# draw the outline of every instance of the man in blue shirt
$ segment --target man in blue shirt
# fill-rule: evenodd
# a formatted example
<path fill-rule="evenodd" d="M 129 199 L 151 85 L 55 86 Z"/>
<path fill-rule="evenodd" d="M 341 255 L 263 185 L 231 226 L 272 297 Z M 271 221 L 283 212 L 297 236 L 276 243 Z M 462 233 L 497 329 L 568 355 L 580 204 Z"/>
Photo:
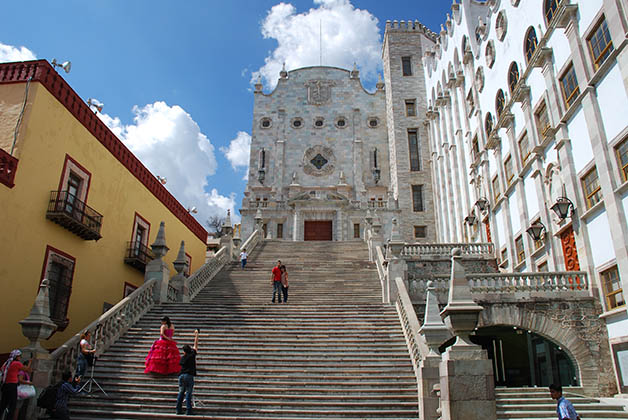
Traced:
<path fill-rule="evenodd" d="M 577 413 L 572 403 L 568 400 L 562 396 L 562 385 L 551 384 L 549 387 L 551 398 L 557 400 L 557 410 L 558 420 L 581 420 Z"/>

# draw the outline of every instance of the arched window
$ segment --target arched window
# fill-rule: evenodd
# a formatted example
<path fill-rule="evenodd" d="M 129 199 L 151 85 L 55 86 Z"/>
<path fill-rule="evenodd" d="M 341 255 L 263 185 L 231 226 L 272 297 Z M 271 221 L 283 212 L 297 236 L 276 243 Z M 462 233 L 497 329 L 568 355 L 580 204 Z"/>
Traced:
<path fill-rule="evenodd" d="M 534 27 L 530 27 L 526 34 L 524 47 L 525 51 L 526 62 L 530 62 L 529 61 L 534 53 L 538 44 L 538 41 Z"/>
<path fill-rule="evenodd" d="M 519 80 L 519 73 L 518 66 L 516 62 L 512 62 L 509 68 L 508 77 L 508 85 L 511 93 L 513 92 Z"/>
<path fill-rule="evenodd" d="M 500 117 L 504 109 L 505 105 L 505 97 L 504 93 L 502 89 L 499 89 L 497 93 L 495 102 L 495 106 L 497 117 L 498 118 Z"/>
<path fill-rule="evenodd" d="M 493 130 L 493 118 L 491 114 L 492 113 L 487 113 L 485 120 L 485 129 L 487 137 L 491 137 L 490 136 Z"/>
<path fill-rule="evenodd" d="M 505 11 L 501 10 L 496 19 L 496 32 L 497 38 L 501 41 L 503 41 L 505 37 L 507 30 L 507 21 L 505 13 Z"/>
<path fill-rule="evenodd" d="M 558 8 L 559 2 L 562 0 L 545 0 L 544 3 L 544 12 L 546 19 L 548 25 L 554 17 Z"/>

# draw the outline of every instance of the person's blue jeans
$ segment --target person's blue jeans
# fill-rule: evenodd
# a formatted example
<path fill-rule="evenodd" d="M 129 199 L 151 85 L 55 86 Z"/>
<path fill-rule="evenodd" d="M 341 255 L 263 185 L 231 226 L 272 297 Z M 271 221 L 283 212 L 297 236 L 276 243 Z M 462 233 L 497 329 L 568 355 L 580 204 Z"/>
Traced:
<path fill-rule="evenodd" d="M 87 369 L 88 363 L 86 357 L 81 353 L 80 352 L 77 359 L 77 363 L 76 376 L 78 376 L 83 377 Z"/>
<path fill-rule="evenodd" d="M 274 281 L 273 284 L 273 296 L 272 300 L 273 304 L 275 301 L 275 297 L 277 294 L 278 302 L 281 303 L 282 301 L 282 291 L 281 289 L 282 285 L 280 281 Z"/>
<path fill-rule="evenodd" d="M 194 382 L 194 376 L 190 374 L 186 373 L 179 375 L 179 391 L 177 400 L 176 411 L 181 413 L 182 409 L 182 403 L 185 395 L 187 412 L 189 415 L 192 411 L 193 392 Z"/>
<path fill-rule="evenodd" d="M 241 262 L 241 268 L 244 269 L 246 265 L 247 261 L 246 259 L 242 259 Z"/>

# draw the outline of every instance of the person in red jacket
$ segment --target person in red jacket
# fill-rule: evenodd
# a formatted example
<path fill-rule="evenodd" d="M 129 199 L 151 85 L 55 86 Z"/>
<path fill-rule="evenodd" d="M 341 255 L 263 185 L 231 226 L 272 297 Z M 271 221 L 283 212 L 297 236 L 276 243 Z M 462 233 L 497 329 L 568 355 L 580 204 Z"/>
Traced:
<path fill-rule="evenodd" d="M 275 297 L 277 294 L 278 303 L 282 303 L 281 276 L 281 272 L 280 268 L 282 264 L 279 259 L 276 266 L 272 268 L 271 277 L 271 283 L 273 286 L 273 292 L 272 303 L 275 303 Z"/>
<path fill-rule="evenodd" d="M 28 373 L 32 373 L 32 369 L 30 367 L 30 361 L 25 365 L 20 362 L 21 356 L 22 355 L 21 351 L 16 349 L 11 352 L 7 361 L 3 364 L 1 369 L 2 385 L 1 389 L 2 395 L 0 402 L 0 413 L 4 413 L 5 409 L 8 408 L 8 419 L 12 419 L 16 407 L 17 401 L 18 372 L 22 371 Z"/>

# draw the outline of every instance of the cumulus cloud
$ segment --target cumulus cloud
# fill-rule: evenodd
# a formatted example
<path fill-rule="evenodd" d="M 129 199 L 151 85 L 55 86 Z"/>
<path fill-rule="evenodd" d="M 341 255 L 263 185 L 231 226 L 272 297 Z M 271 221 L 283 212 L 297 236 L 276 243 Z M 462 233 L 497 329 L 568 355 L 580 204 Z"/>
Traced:
<path fill-rule="evenodd" d="M 236 170 L 240 167 L 245 167 L 245 179 L 248 175 L 249 157 L 251 141 L 251 135 L 243 131 L 239 131 L 235 139 L 232 139 L 228 147 L 221 147 L 220 150 L 230 162 L 234 170 Z"/>
<path fill-rule="evenodd" d="M 212 143 L 201 131 L 198 125 L 187 112 L 177 105 L 171 106 L 161 101 L 141 107 L 135 106 L 133 110 L 134 115 L 133 124 L 124 125 L 119 118 L 103 114 L 98 114 L 103 121 L 143 163 L 153 174 L 167 178 L 166 188 L 185 206 L 197 208 L 199 212 L 195 215 L 202 225 L 210 217 L 215 215 L 224 216 L 229 208 L 233 214 L 235 203 L 235 193 L 225 196 L 220 195 L 216 189 L 207 192 L 208 186 L 207 178 L 216 172 L 217 164 Z"/>
<path fill-rule="evenodd" d="M 361 71 L 361 77 L 368 81 L 376 80 L 378 71 L 381 67 L 381 38 L 379 32 L 377 18 L 365 10 L 356 9 L 349 0 L 313 0 L 316 6 L 303 13 L 298 13 L 292 4 L 282 2 L 272 7 L 262 22 L 261 30 L 264 38 L 277 40 L 278 45 L 265 60 L 265 64 L 257 71 L 252 73 L 251 83 L 255 83 L 260 75 L 266 84 L 272 88 L 276 85 L 283 62 L 288 70 L 320 64 L 319 30 L 322 26 L 322 65 L 352 69 L 355 61 Z"/>
<path fill-rule="evenodd" d="M 13 46 L 4 44 L 0 42 L 0 62 L 6 62 L 23 61 L 34 60 L 38 57 L 30 50 L 24 46 L 18 47 Z"/>

